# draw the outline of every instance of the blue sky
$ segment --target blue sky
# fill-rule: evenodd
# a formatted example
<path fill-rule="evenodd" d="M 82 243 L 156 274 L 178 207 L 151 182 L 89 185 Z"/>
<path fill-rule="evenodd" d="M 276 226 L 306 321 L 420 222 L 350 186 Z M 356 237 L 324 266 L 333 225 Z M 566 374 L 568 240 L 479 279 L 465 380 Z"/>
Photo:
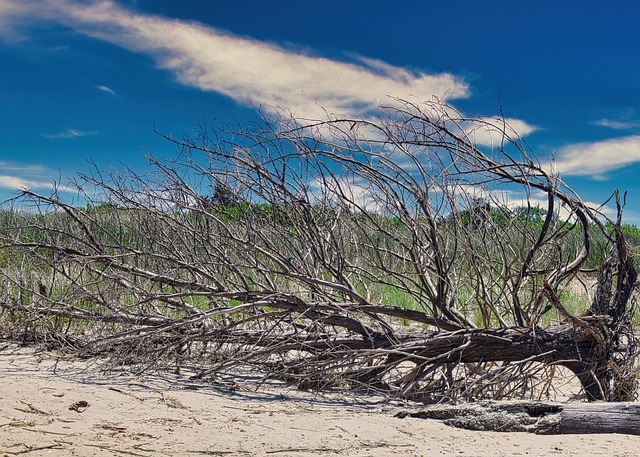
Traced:
<path fill-rule="evenodd" d="M 0 0 L 0 200 L 11 196 L 15 188 L 25 186 L 47 194 L 51 183 L 90 169 L 89 158 L 102 168 L 122 162 L 143 173 L 146 153 L 164 157 L 176 149 L 154 133 L 154 129 L 175 135 L 194 133 L 199 120 L 248 120 L 255 114 L 251 105 L 285 106 L 302 115 L 314 116 L 318 103 L 331 111 L 361 117 L 388 96 L 430 98 L 436 94 L 469 114 L 497 115 L 498 106 L 541 158 L 555 156 L 562 178 L 587 201 L 601 204 L 616 187 L 629 193 L 625 222 L 640 224 L 640 57 L 640 3 L 629 1 L 425 1 L 251 1 L 140 0 L 136 1 Z"/>

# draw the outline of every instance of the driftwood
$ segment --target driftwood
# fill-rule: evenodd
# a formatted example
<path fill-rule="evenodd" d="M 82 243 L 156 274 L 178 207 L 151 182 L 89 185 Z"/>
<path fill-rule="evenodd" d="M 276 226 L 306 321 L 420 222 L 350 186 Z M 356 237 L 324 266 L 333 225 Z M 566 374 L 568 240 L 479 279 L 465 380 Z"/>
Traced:
<path fill-rule="evenodd" d="M 401 418 L 410 417 L 442 420 L 448 425 L 463 429 L 508 432 L 527 432 L 539 434 L 591 434 L 614 433 L 640 435 L 640 403 L 607 403 L 603 402 L 587 403 L 559 403 L 524 401 L 484 401 L 476 403 L 469 403 L 458 405 L 437 405 L 415 412 L 401 412 L 395 416 Z"/>

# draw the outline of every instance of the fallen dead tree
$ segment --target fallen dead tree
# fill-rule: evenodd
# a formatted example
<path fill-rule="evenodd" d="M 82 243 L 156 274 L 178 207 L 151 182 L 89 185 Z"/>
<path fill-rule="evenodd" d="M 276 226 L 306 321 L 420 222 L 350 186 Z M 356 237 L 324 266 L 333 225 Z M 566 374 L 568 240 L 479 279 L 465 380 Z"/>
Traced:
<path fill-rule="evenodd" d="M 460 405 L 442 405 L 432 406 L 420 411 L 398 413 L 395 417 L 404 418 L 409 417 L 440 420 L 451 426 L 467 429 L 506 432 L 527 432 L 539 434 L 599 434 L 614 433 L 640 435 L 640 403 L 557 403 L 522 401 L 483 401 L 476 403 L 467 403 Z"/>
<path fill-rule="evenodd" d="M 200 137 L 174 140 L 182 150 L 171 163 L 150 159 L 155 172 L 141 176 L 128 169 L 83 176 L 76 184 L 89 204 L 80 208 L 51 196 L 26 191 L 4 211 L 1 248 L 4 256 L 1 303 L 6 336 L 63 345 L 85 355 L 108 354 L 117 365 L 134 366 L 141 371 L 171 364 L 201 379 L 247 369 L 314 388 L 341 387 L 424 401 L 495 398 L 541 398 L 553 395 L 555 368 L 565 366 L 578 377 L 587 400 L 627 401 L 635 399 L 637 342 L 632 327 L 637 276 L 632 253 L 620 225 L 624 200 L 614 193 L 615 221 L 583 203 L 547 165 L 540 163 L 502 119 L 468 118 L 437 102 L 413 103 L 395 99 L 377 121 L 336 118 L 314 121 L 283 117 L 244 131 L 205 126 Z M 493 146 L 478 146 L 476 138 L 493 137 Z"/>

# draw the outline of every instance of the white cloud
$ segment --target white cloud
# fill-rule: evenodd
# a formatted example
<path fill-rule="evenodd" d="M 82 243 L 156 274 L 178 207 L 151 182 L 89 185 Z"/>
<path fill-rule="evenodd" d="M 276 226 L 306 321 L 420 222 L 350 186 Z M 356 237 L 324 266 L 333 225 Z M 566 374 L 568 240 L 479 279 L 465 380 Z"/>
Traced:
<path fill-rule="evenodd" d="M 40 164 L 26 164 L 4 161 L 0 161 L 0 188 L 12 190 L 37 189 L 46 189 L 50 190 L 54 188 L 55 177 L 58 177 L 58 173 Z"/>
<path fill-rule="evenodd" d="M 114 90 L 107 86 L 103 85 L 98 85 L 96 88 L 101 91 L 108 93 L 115 96 L 116 94 L 116 92 Z"/>
<path fill-rule="evenodd" d="M 610 128 L 617 130 L 627 130 L 631 129 L 640 128 L 640 122 L 634 121 L 626 121 L 612 120 L 604 118 L 594 122 L 594 124 L 600 126 Z"/>
<path fill-rule="evenodd" d="M 319 57 L 273 44 L 230 34 L 200 23 L 173 19 L 141 13 L 108 0 L 83 2 L 68 0 L 3 0 L 13 17 L 22 12 L 21 21 L 38 19 L 57 22 L 88 36 L 112 43 L 127 49 L 152 56 L 160 67 L 172 72 L 182 84 L 226 95 L 240 103 L 261 105 L 268 110 L 278 106 L 290 109 L 295 115 L 309 117 L 323 117 L 324 109 L 330 113 L 362 117 L 374 110 L 387 95 L 404 96 L 411 94 L 423 99 L 429 99 L 434 95 L 446 100 L 469 96 L 468 83 L 448 73 L 430 74 L 394 66 L 374 59 L 358 58 L 348 62 Z"/>
<path fill-rule="evenodd" d="M 351 178 L 334 176 L 330 179 L 321 180 L 315 178 L 309 185 L 310 198 L 315 202 L 331 203 L 338 204 L 345 204 L 351 207 L 373 212 L 382 212 L 384 208 L 384 202 L 385 198 L 379 198 L 376 194 L 375 187 L 361 178 L 357 177 L 351 177 Z"/>
<path fill-rule="evenodd" d="M 523 192 L 509 192 L 509 197 L 506 206 L 512 209 L 529 206 L 540 207 L 546 211 L 548 208 L 548 199 L 547 194 L 541 191 L 537 191 L 528 196 Z M 616 208 L 609 206 L 604 206 L 600 203 L 584 201 L 583 204 L 592 210 L 602 214 L 611 219 L 615 219 L 617 212 Z M 568 206 L 557 199 L 555 201 L 555 212 L 558 216 L 560 220 L 568 220 L 575 219 L 575 215 Z"/>
<path fill-rule="evenodd" d="M 201 23 L 147 14 L 125 7 L 112 0 L 0 0 L 0 21 L 4 12 L 9 23 L 21 24 L 40 21 L 57 22 L 73 29 L 77 32 L 152 57 L 159 67 L 171 72 L 180 83 L 203 90 L 224 94 L 239 103 L 257 105 L 268 112 L 282 108 L 289 110 L 294 116 L 311 119 L 326 118 L 326 113 L 358 118 L 370 118 L 380 105 L 394 103 L 388 96 L 431 100 L 434 96 L 444 101 L 469 97 L 470 92 L 468 82 L 447 72 L 433 74 L 392 65 L 377 59 L 351 55 L 350 60 L 339 61 L 271 43 L 229 33 Z M 486 123 L 483 127 L 463 125 L 471 140 L 480 145 L 495 145 L 502 141 L 502 119 L 484 118 L 495 123 L 495 129 Z M 518 119 L 505 119 L 512 130 L 524 137 L 538 128 Z M 115 95 L 115 91 L 101 84 L 98 89 Z"/>
<path fill-rule="evenodd" d="M 0 161 L 0 168 L 3 172 L 14 171 L 22 172 L 24 173 L 39 174 L 47 172 L 48 169 L 43 165 L 37 164 L 23 164 L 5 161 Z"/>
<path fill-rule="evenodd" d="M 24 16 L 25 5 L 17 1 L 5 0 L 0 0 L 0 34 L 4 39 L 15 40 L 19 37 L 14 34 L 16 22 L 20 22 L 20 18 Z"/>
<path fill-rule="evenodd" d="M 562 148 L 557 152 L 555 165 L 559 173 L 564 176 L 576 175 L 581 176 L 590 176 L 596 179 L 602 179 L 605 173 L 609 172 L 640 161 L 640 135 L 634 135 L 588 143 L 578 143 L 569 145 Z"/>
<path fill-rule="evenodd" d="M 50 189 L 53 187 L 51 182 L 43 182 L 35 180 L 26 179 L 22 177 L 17 176 L 5 175 L 0 175 L 0 188 L 15 190 L 30 189 L 45 188 Z"/>
<path fill-rule="evenodd" d="M 82 131 L 74 129 L 66 129 L 65 131 L 57 133 L 51 134 L 42 134 L 45 138 L 52 139 L 67 139 L 98 135 L 100 133 L 96 131 Z"/>
<path fill-rule="evenodd" d="M 518 185 L 511 189 L 500 188 L 492 189 L 481 186 L 471 186 L 458 186 L 455 190 L 455 195 L 460 195 L 461 201 L 469 203 L 469 198 L 480 198 L 487 201 L 492 205 L 506 208 L 513 210 L 529 206 L 534 207 L 538 207 L 546 211 L 548 210 L 548 197 L 547 193 L 541 190 L 532 190 L 518 189 Z M 617 213 L 617 209 L 611 205 L 605 206 L 600 203 L 585 201 L 582 203 L 590 209 L 611 219 L 615 219 Z M 556 197 L 554 204 L 554 212 L 560 220 L 575 220 L 575 215 L 570 208 Z"/>
<path fill-rule="evenodd" d="M 470 140 L 475 144 L 494 147 L 509 142 L 509 138 L 517 141 L 518 138 L 526 136 L 538 130 L 537 126 L 529 124 L 522 120 L 510 118 L 501 118 L 490 116 L 479 116 L 479 122 L 466 122 L 461 126 Z"/>

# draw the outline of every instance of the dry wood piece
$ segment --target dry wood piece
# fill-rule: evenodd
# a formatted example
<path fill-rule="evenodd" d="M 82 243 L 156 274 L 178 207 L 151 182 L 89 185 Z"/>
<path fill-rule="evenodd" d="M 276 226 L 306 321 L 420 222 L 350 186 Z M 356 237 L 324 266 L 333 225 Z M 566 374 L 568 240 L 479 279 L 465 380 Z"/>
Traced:
<path fill-rule="evenodd" d="M 468 403 L 460 405 L 437 405 L 415 412 L 402 412 L 395 415 L 400 418 L 410 417 L 441 420 L 447 424 L 455 427 L 474 430 L 485 430 L 507 432 L 529 432 L 539 434 L 586 434 L 615 433 L 640 435 L 640 403 L 556 403 L 521 401 L 483 401 L 476 403 Z"/>

